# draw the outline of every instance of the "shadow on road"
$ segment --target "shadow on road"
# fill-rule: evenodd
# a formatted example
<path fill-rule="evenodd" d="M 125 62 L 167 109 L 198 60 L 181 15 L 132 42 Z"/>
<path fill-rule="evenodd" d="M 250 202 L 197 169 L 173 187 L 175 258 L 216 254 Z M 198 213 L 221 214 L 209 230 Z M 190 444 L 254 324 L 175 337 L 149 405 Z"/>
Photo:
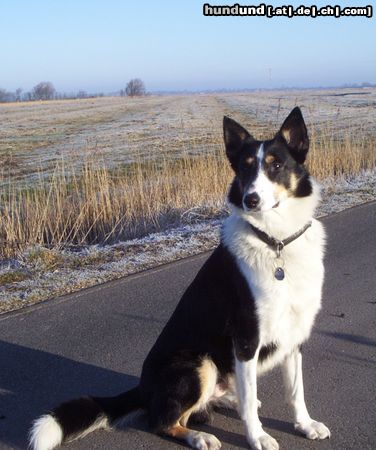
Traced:
<path fill-rule="evenodd" d="M 136 385 L 138 378 L 73 360 L 46 352 L 0 341 L 0 442 L 10 448 L 26 448 L 27 432 L 33 419 L 52 408 L 62 401 L 79 396 L 93 394 L 91 395 L 106 396 L 115 395 Z"/>
<path fill-rule="evenodd" d="M 230 430 L 226 429 L 226 424 L 231 424 L 231 419 L 240 421 L 240 418 L 237 412 L 233 410 L 224 408 L 215 408 L 216 413 L 221 415 L 227 419 L 223 428 L 217 428 L 212 425 L 206 425 L 200 428 L 204 431 L 214 434 L 222 441 L 228 444 L 241 448 L 249 449 L 243 429 L 243 425 L 241 425 L 241 433 L 235 433 Z M 272 431 L 279 431 L 291 435 L 300 436 L 295 430 L 291 422 L 289 422 L 264 416 L 261 411 L 260 416 L 260 420 L 264 427 Z"/>
<path fill-rule="evenodd" d="M 331 337 L 342 340 L 348 341 L 353 343 L 358 344 L 374 347 L 376 346 L 376 340 L 366 337 L 360 335 L 356 335 L 347 333 L 335 332 L 320 330 L 316 330 L 316 333 L 326 336 Z"/>
<path fill-rule="evenodd" d="M 0 341 L 0 359 L 1 363 L 0 378 L 0 443 L 7 448 L 18 449 L 25 449 L 27 445 L 27 433 L 33 419 L 46 412 L 61 402 L 73 398 L 85 395 L 110 396 L 129 389 L 137 384 L 139 378 L 92 365 L 76 361 L 40 350 L 28 348 L 15 344 Z M 228 425 L 233 423 L 227 419 L 240 420 L 235 411 L 221 409 L 216 413 L 220 423 L 224 421 L 218 416 L 228 420 L 216 426 L 212 424 L 193 427 L 214 434 L 225 443 L 241 448 L 247 448 L 247 444 L 243 433 L 238 430 L 234 431 Z M 265 417 L 261 420 L 267 428 L 278 430 L 290 434 L 295 434 L 290 423 Z M 145 415 L 139 415 L 132 423 L 128 422 L 127 427 L 148 432 L 147 421 Z"/>

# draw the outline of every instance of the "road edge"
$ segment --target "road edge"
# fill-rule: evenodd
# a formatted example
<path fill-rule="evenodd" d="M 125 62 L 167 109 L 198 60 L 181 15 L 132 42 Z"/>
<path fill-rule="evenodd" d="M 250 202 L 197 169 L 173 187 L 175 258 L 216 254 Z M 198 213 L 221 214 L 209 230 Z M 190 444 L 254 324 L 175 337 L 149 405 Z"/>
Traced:
<path fill-rule="evenodd" d="M 17 309 L 0 313 L 0 322 L 5 320 L 11 316 L 13 317 L 18 315 L 27 314 L 43 307 L 47 306 L 53 302 L 58 303 L 69 301 L 74 298 L 80 297 L 95 290 L 102 290 L 116 283 L 124 283 L 153 273 L 157 273 L 173 265 L 183 265 L 192 261 L 193 260 L 203 258 L 214 250 L 207 250 L 209 251 L 202 252 L 172 261 L 160 264 L 152 268 L 144 269 L 137 272 L 107 281 L 91 286 L 77 290 L 77 291 L 46 299 L 30 305 L 26 305 Z M 371 201 L 352 206 L 341 211 L 326 215 L 317 219 L 321 221 L 326 222 L 345 214 L 352 213 L 354 210 L 370 206 L 376 204 L 376 200 Z"/>

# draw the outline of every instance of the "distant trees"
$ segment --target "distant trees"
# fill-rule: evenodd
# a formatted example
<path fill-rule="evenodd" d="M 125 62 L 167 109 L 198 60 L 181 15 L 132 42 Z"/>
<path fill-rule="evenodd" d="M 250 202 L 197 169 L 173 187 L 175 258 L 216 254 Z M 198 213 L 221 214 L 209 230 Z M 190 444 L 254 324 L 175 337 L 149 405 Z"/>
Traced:
<path fill-rule="evenodd" d="M 21 96 L 23 89 L 21 88 L 17 88 L 15 92 L 15 99 L 17 102 L 21 101 Z"/>
<path fill-rule="evenodd" d="M 9 102 L 11 102 L 15 100 L 15 96 L 14 93 L 6 91 L 5 89 L 1 89 L 0 87 L 0 103 Z"/>
<path fill-rule="evenodd" d="M 132 97 L 135 96 L 141 96 L 146 94 L 146 91 L 144 83 L 141 79 L 137 78 L 133 79 L 131 79 L 127 84 L 125 89 L 125 94 Z M 124 96 L 124 91 L 120 91 L 122 95 L 122 92 Z"/>
<path fill-rule="evenodd" d="M 77 94 L 77 98 L 81 99 L 89 97 L 88 96 L 88 95 L 86 91 L 84 90 L 79 90 Z"/>
<path fill-rule="evenodd" d="M 31 90 L 25 92 L 22 88 L 18 88 L 13 91 L 7 91 L 6 89 L 0 88 L 0 103 L 13 102 L 43 100 L 50 100 L 54 99 L 58 100 L 73 99 L 87 99 L 101 97 L 105 96 L 104 92 L 90 93 L 83 89 L 81 89 L 75 92 L 58 92 L 50 81 L 43 81 L 34 86 Z M 120 97 L 130 96 L 130 97 L 147 95 L 144 82 L 138 78 L 134 78 L 127 83 L 126 87 L 120 90 Z M 115 94 L 106 94 L 110 96 Z"/>
<path fill-rule="evenodd" d="M 35 100 L 49 100 L 53 99 L 56 91 L 52 83 L 50 82 L 42 82 L 38 84 L 32 89 L 32 95 Z"/>
<path fill-rule="evenodd" d="M 54 98 L 56 92 L 54 87 L 51 82 L 41 82 L 33 88 L 31 92 L 27 92 L 23 94 L 23 88 L 17 88 L 14 92 L 10 92 L 0 88 L 0 103 L 7 102 L 39 100 L 49 100 Z"/>

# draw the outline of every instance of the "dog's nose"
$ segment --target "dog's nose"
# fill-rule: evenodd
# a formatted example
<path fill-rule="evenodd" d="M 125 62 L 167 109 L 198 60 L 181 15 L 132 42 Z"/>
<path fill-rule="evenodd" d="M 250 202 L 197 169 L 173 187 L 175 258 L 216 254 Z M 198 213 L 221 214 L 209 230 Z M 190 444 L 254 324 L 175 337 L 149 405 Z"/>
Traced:
<path fill-rule="evenodd" d="M 255 192 L 254 192 L 244 196 L 243 201 L 244 205 L 249 209 L 252 209 L 257 207 L 260 202 L 260 198 L 258 194 Z"/>

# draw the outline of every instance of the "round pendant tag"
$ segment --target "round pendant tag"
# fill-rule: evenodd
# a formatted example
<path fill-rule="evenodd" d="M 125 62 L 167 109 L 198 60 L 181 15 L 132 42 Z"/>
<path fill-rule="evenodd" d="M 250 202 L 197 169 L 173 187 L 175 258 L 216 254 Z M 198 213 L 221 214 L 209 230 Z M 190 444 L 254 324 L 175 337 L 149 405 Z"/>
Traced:
<path fill-rule="evenodd" d="M 279 267 L 277 267 L 275 271 L 275 275 L 274 273 L 276 279 L 280 281 L 284 279 L 285 278 L 285 274 L 283 268 Z"/>

